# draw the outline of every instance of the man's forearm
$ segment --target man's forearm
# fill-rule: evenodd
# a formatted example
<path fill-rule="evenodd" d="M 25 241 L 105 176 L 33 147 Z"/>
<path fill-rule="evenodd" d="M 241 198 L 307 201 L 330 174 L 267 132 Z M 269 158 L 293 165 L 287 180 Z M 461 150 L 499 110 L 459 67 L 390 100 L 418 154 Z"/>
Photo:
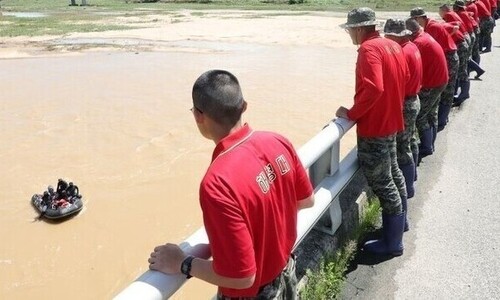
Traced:
<path fill-rule="evenodd" d="M 202 280 L 215 285 L 228 288 L 239 289 L 243 289 L 251 287 L 253 285 L 255 278 L 255 274 L 249 277 L 241 278 L 233 278 L 221 276 L 216 273 L 213 269 L 213 263 L 211 260 L 207 260 L 199 258 L 195 258 L 192 263 L 191 275 Z"/>

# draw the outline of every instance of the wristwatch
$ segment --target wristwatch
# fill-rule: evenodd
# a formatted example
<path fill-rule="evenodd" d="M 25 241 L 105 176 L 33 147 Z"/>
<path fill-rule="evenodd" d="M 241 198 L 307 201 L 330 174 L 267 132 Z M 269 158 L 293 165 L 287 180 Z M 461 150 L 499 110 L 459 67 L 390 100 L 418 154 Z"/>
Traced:
<path fill-rule="evenodd" d="M 185 258 L 181 264 L 181 273 L 187 276 L 185 277 L 188 279 L 192 277 L 190 274 L 192 266 L 192 262 L 195 257 L 193 256 L 189 256 Z"/>

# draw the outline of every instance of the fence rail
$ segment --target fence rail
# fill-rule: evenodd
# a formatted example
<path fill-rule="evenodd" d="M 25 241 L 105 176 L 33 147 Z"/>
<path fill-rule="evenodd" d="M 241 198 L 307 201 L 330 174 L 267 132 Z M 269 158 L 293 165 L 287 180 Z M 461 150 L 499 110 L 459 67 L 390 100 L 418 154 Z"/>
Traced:
<path fill-rule="evenodd" d="M 338 196 L 359 169 L 357 159 L 357 148 L 352 149 L 344 159 L 340 162 L 340 139 L 355 124 L 344 119 L 338 119 L 331 122 L 316 135 L 298 150 L 298 154 L 304 167 L 308 168 L 310 177 L 315 189 L 315 205 L 311 208 L 299 211 L 297 229 L 297 239 L 294 248 L 297 247 L 310 230 L 314 227 L 320 218 L 328 211 L 331 222 L 331 227 L 322 229 L 332 234 L 337 230 L 341 223 L 342 213 L 338 199 Z M 153 300 L 160 300 L 167 299 L 180 289 L 186 280 L 185 275 L 169 275 L 149 270 L 144 273 L 116 296 L 113 300 L 130 300 L 134 299 Z M 181 249 L 188 254 L 205 259 L 210 259 L 208 239 L 205 231 L 202 227 L 180 244 Z"/>

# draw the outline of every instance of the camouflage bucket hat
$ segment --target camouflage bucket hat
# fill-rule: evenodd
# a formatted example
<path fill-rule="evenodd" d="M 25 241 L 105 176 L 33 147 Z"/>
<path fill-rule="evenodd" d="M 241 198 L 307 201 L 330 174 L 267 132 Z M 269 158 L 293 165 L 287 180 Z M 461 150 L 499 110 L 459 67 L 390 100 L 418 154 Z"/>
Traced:
<path fill-rule="evenodd" d="M 376 25 L 380 25 L 380 22 L 376 20 L 375 16 L 375 12 L 371 9 L 367 7 L 357 8 L 352 10 L 348 13 L 347 20 L 345 24 L 340 25 L 340 27 L 345 28 L 361 27 L 366 26 Z"/>
<path fill-rule="evenodd" d="M 388 18 L 386 22 L 384 28 L 384 34 L 386 35 L 402 37 L 407 36 L 412 34 L 412 32 L 411 31 L 406 29 L 405 21 L 401 19 L 396 19 Z"/>
<path fill-rule="evenodd" d="M 466 7 L 465 2 L 466 1 L 461 0 L 457 0 L 455 1 L 453 6 L 455 7 L 464 8 Z"/>
<path fill-rule="evenodd" d="M 421 17 L 426 16 L 426 13 L 422 7 L 415 7 L 417 8 L 413 8 L 410 12 L 410 17 L 414 18 L 417 17 Z"/>

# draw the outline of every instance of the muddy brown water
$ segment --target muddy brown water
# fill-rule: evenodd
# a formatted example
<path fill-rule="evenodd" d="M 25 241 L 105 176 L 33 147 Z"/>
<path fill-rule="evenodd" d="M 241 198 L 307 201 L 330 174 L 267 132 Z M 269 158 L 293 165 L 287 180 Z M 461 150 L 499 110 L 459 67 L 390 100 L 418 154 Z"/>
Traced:
<path fill-rule="evenodd" d="M 282 46 L 242 45 L 235 47 L 197 52 L 105 52 L 87 53 L 75 56 L 58 56 L 0 60 L 0 167 L 0 299 L 110 299 L 146 270 L 149 254 L 155 246 L 167 242 L 181 242 L 203 224 L 197 198 L 198 184 L 207 167 L 214 144 L 199 135 L 191 113 L 191 88 L 194 81 L 203 71 L 215 68 L 228 69 L 239 78 L 249 106 L 244 118 L 253 128 L 277 131 L 288 137 L 298 148 L 312 137 L 333 118 L 336 109 L 340 104 L 351 105 L 353 92 L 355 48 L 288 47 Z M 85 209 L 74 217 L 59 224 L 36 219 L 38 213 L 29 205 L 32 194 L 41 192 L 50 184 L 55 185 L 58 177 L 76 182 L 84 198 Z M 174 299 L 208 299 L 216 292 L 214 287 L 194 279 L 184 286 Z M 352 132 L 345 138 L 342 149 L 352 148 L 355 141 Z"/>

